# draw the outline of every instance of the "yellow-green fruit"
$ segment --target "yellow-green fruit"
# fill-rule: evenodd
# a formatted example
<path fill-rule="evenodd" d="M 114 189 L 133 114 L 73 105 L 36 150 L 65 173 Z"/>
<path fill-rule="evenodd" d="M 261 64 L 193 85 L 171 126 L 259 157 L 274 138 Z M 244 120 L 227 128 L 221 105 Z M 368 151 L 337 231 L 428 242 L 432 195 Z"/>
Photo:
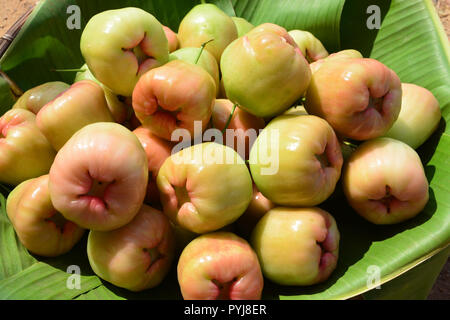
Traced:
<path fill-rule="evenodd" d="M 200 4 L 191 9 L 181 21 L 178 32 L 178 37 L 181 48 L 188 47 L 200 47 L 202 44 L 211 40 L 205 47 L 216 59 L 219 63 L 223 51 L 229 44 L 238 37 L 236 26 L 231 18 L 214 4 Z"/>
<path fill-rule="evenodd" d="M 68 89 L 70 86 L 64 82 L 56 81 L 48 82 L 30 89 L 25 92 L 16 102 L 13 106 L 13 109 L 18 108 L 22 108 L 37 114 L 42 107 L 49 102 L 55 98 L 64 91 Z"/>
<path fill-rule="evenodd" d="M 223 82 L 227 98 L 238 105 L 243 109 L 257 116 L 268 117 L 279 115 L 287 109 L 301 97 L 308 87 L 311 77 L 311 72 L 308 63 L 298 47 L 284 28 L 273 24 L 263 24 L 253 29 L 245 35 L 232 42 L 225 50 L 222 56 L 220 65 Z"/>
<path fill-rule="evenodd" d="M 316 284 L 325 281 L 335 269 L 338 260 L 340 235 L 334 218 L 327 212 L 317 207 L 307 208 L 298 208 L 276 207 L 266 213 L 258 223 L 252 233 L 251 243 L 258 256 L 264 276 L 277 284 L 295 286 L 303 286 Z"/>

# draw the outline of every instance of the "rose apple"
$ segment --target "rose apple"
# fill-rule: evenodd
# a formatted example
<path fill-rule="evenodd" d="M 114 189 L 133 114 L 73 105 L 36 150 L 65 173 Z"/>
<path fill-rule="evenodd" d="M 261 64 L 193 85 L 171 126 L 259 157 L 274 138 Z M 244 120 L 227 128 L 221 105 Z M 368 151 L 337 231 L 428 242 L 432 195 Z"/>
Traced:
<path fill-rule="evenodd" d="M 101 278 L 117 286 L 133 291 L 141 291 L 159 285 L 168 272 L 174 257 L 175 241 L 173 230 L 167 217 L 159 211 L 144 204 L 138 213 L 131 222 L 117 229 L 105 232 L 91 231 L 88 238 L 87 251 L 90 265 L 95 273 Z"/>
<path fill-rule="evenodd" d="M 340 176 L 343 161 L 339 143 L 331 126 L 324 120 L 318 117 L 310 115 L 282 115 L 271 121 L 260 134 L 251 150 L 249 162 L 252 176 L 257 187 L 265 197 L 277 204 L 285 206 L 315 206 L 326 200 L 332 193 Z"/>
<path fill-rule="evenodd" d="M 12 108 L 22 108 L 37 114 L 42 107 L 49 102 L 55 98 L 64 91 L 68 89 L 70 86 L 64 82 L 58 81 L 54 81 L 52 82 L 48 82 L 32 88 L 26 91 L 15 103 Z"/>
<path fill-rule="evenodd" d="M 160 191 L 164 212 L 169 217 L 173 223 L 196 233 L 202 233 L 217 230 L 235 221 L 247 209 L 252 197 L 252 183 L 250 175 L 244 161 L 232 148 L 211 142 L 194 145 L 180 151 L 167 158 L 160 169 L 157 179 L 157 184 Z"/>
<path fill-rule="evenodd" d="M 48 174 L 28 180 L 22 183 L 8 196 L 7 203 L 7 212 L 16 233 L 21 243 L 31 252 L 38 255 L 49 257 L 57 256 L 68 252 L 82 237 L 84 230 L 74 223 L 63 218 L 54 208 L 51 201 L 48 186 Z"/>
<path fill-rule="evenodd" d="M 414 149 L 417 148 L 425 142 L 438 127 L 441 117 L 441 111 L 439 107 L 439 103 L 432 93 L 428 90 L 415 84 L 406 83 L 402 83 L 402 98 L 400 114 L 394 124 L 385 136 L 405 142 Z"/>
<path fill-rule="evenodd" d="M 258 256 L 264 276 L 277 284 L 293 286 L 303 286 L 316 284 L 324 281 L 329 277 L 336 267 L 338 258 L 340 235 L 334 218 L 327 212 L 317 207 L 305 208 L 298 208 L 276 207 L 267 212 L 257 224 L 252 233 L 251 243 Z"/>
<path fill-rule="evenodd" d="M 169 55 L 169 61 L 176 60 L 182 60 L 189 63 L 196 64 L 201 67 L 211 75 L 214 80 L 216 87 L 216 97 L 219 89 L 219 67 L 217 62 L 213 55 L 206 50 L 202 50 L 201 48 L 187 47 L 176 50 Z"/>
<path fill-rule="evenodd" d="M 334 53 L 333 53 L 326 57 L 313 62 L 310 65 L 311 70 L 313 74 L 316 72 L 325 61 L 339 59 L 346 59 L 363 58 L 362 54 L 358 51 L 353 49 L 347 49 Z"/>
<path fill-rule="evenodd" d="M 75 83 L 66 91 L 43 107 L 36 116 L 36 123 L 39 128 L 47 138 L 55 149 L 58 150 L 69 140 L 72 135 L 80 129 L 89 124 L 97 122 L 113 122 L 114 120 L 111 113 L 108 108 L 102 88 L 96 82 L 89 80 L 84 80 Z"/>
<path fill-rule="evenodd" d="M 367 140 L 384 135 L 392 126 L 399 114 L 401 105 L 401 83 L 395 72 L 376 60 L 367 58 L 353 59 L 332 59 L 325 61 L 319 69 L 314 73 L 306 96 L 305 107 L 308 113 L 320 116 L 329 122 L 336 132 L 342 136 L 356 140 Z"/>
<path fill-rule="evenodd" d="M 220 65 L 224 87 L 227 96 L 233 103 L 237 103 L 243 109 L 257 116 L 264 117 L 272 117 L 282 113 L 301 97 L 308 87 L 311 76 L 311 72 L 308 63 L 291 37 L 283 27 L 267 23 L 253 29 L 245 35 L 232 42 L 225 50 L 220 61 Z"/>
<path fill-rule="evenodd" d="M 215 5 L 207 3 L 209 4 L 201 4 L 197 5 L 190 10 L 182 20 L 179 26 L 178 33 L 178 37 L 181 48 L 188 47 L 200 47 L 202 44 L 211 40 L 205 47 L 216 59 L 219 64 L 222 53 L 229 43 L 236 39 L 238 35 L 236 27 L 232 19 L 225 13 Z"/>
<path fill-rule="evenodd" d="M 236 107 L 230 120 L 229 119 L 233 110 L 233 104 L 230 100 L 224 99 L 216 99 L 214 104 L 212 116 L 211 118 L 213 127 L 223 132 L 223 143 L 232 148 L 244 159 L 248 159 L 250 149 L 257 137 L 259 131 L 265 127 L 264 119 L 253 115 L 238 107 Z"/>
<path fill-rule="evenodd" d="M 169 52 L 172 52 L 178 49 L 179 45 L 179 43 L 177 35 L 173 30 L 168 27 L 163 25 L 163 29 L 167 39 L 168 40 L 168 44 Z"/>
<path fill-rule="evenodd" d="M 160 200 L 159 192 L 156 183 L 156 179 L 160 168 L 165 160 L 170 156 L 173 145 L 171 142 L 162 139 L 152 134 L 151 131 L 143 127 L 139 127 L 133 131 L 141 143 L 146 153 L 148 161 L 149 177 L 146 200 L 150 204 L 156 205 L 159 204 Z"/>
<path fill-rule="evenodd" d="M 257 256 L 249 244 L 243 239 L 230 232 L 216 232 L 199 236 L 188 244 L 183 251 L 180 257 L 177 268 L 178 281 L 184 300 L 216 300 L 220 299 L 233 300 L 255 300 L 260 299 L 263 287 L 263 278 Z"/>
<path fill-rule="evenodd" d="M 131 221 L 142 205 L 145 196 L 148 179 L 148 162 L 146 154 L 139 140 L 131 131 L 116 123 L 95 123 L 86 126 L 73 135 L 58 153 L 50 170 L 49 188 L 53 206 L 67 219 L 73 221 L 84 228 L 101 231 L 107 231 L 121 227 Z"/>
<path fill-rule="evenodd" d="M 133 92 L 132 102 L 134 111 L 142 126 L 151 130 L 153 134 L 170 141 L 172 132 L 177 129 L 186 129 L 194 138 L 194 121 L 201 121 L 202 131 L 206 128 L 210 119 L 213 105 L 216 93 L 216 89 L 213 78 L 202 67 L 180 60 L 174 60 L 161 67 L 153 69 L 140 78 Z"/>
<path fill-rule="evenodd" d="M 169 53 L 168 42 L 161 23 L 151 14 L 139 8 L 129 7 L 125 8 L 104 11 L 93 16 L 88 22 L 81 36 L 80 46 L 81 52 L 89 68 L 97 79 L 115 93 L 124 96 L 131 96 L 139 77 L 151 69 L 162 65 L 167 62 Z"/>
<path fill-rule="evenodd" d="M 84 71 L 78 72 L 75 77 L 74 82 L 85 80 L 90 80 L 94 81 L 102 87 L 108 107 L 113 117 L 115 122 L 123 124 L 129 118 L 132 111 L 131 104 L 127 105 L 125 97 L 117 95 L 95 78 L 91 72 L 86 64 L 85 64 L 80 68 L 85 70 Z"/>
<path fill-rule="evenodd" d="M 408 145 L 400 141 L 389 138 L 378 138 L 366 142 L 359 146 L 351 155 L 345 167 L 343 175 L 343 188 L 348 202 L 358 214 L 374 224 L 392 224 L 401 222 L 411 218 L 420 213 L 429 200 L 428 183 L 421 161 L 417 153 Z"/>
<path fill-rule="evenodd" d="M 21 108 L 8 110 L 0 119 L 0 182 L 6 183 L 12 185 L 17 185 L 26 180 L 48 173 L 56 154 L 49 142 L 36 125 L 35 116 L 32 112 Z"/>
<path fill-rule="evenodd" d="M 244 35 L 254 28 L 255 26 L 249 22 L 245 19 L 240 17 L 231 17 L 231 18 L 235 24 L 237 31 L 238 37 L 240 37 Z"/>
<path fill-rule="evenodd" d="M 299 30 L 292 30 L 288 32 L 294 40 L 304 56 L 306 57 L 308 61 L 312 62 L 328 57 L 328 52 L 320 41 L 320 40 L 316 38 L 313 34 L 307 31 Z"/>

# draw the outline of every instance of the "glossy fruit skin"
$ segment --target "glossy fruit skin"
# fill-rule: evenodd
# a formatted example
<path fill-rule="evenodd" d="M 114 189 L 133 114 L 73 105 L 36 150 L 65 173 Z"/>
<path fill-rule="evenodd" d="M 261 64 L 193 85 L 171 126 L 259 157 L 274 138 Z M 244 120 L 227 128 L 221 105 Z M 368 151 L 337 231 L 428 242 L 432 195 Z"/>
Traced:
<path fill-rule="evenodd" d="M 304 286 L 316 284 L 325 281 L 336 268 L 339 252 L 340 234 L 334 218 L 327 212 L 317 207 L 305 208 L 298 208 L 276 207 L 267 212 L 258 223 L 252 233 L 251 244 L 258 256 L 264 276 L 277 284 L 292 286 Z"/>
<path fill-rule="evenodd" d="M 213 105 L 216 93 L 216 89 L 213 78 L 201 67 L 181 60 L 174 60 L 161 67 L 151 70 L 141 77 L 136 86 L 133 92 L 133 108 L 137 117 L 141 122 L 143 127 L 148 128 L 154 134 L 166 140 L 171 141 L 174 130 L 179 129 L 186 129 L 194 139 L 194 121 L 201 121 L 202 132 L 207 126 L 210 119 Z"/>
<path fill-rule="evenodd" d="M 310 67 L 313 74 L 320 68 L 325 61 L 343 59 L 348 59 L 363 58 L 362 54 L 358 51 L 353 49 L 345 49 L 347 50 L 342 50 L 338 52 L 333 53 L 324 58 L 315 61 L 310 64 Z"/>
<path fill-rule="evenodd" d="M 177 35 L 173 30 L 168 27 L 163 25 L 163 29 L 165 34 L 168 41 L 168 45 L 169 51 L 170 53 L 178 49 L 179 45 L 179 43 Z"/>
<path fill-rule="evenodd" d="M 35 122 L 35 115 L 30 111 L 20 108 L 8 110 L 0 119 L 0 182 L 12 185 L 17 185 L 26 180 L 48 173 L 55 157 L 56 153 L 45 136 L 40 131 Z"/>
<path fill-rule="evenodd" d="M 91 231 L 88 238 L 87 251 L 90 264 L 95 273 L 103 279 L 115 285 L 135 292 L 158 286 L 168 273 L 174 257 L 175 241 L 173 230 L 168 219 L 159 211 L 144 204 L 131 222 L 120 228 L 107 232 Z"/>
<path fill-rule="evenodd" d="M 109 109 L 113 117 L 115 122 L 122 124 L 130 118 L 132 111 L 132 107 L 125 102 L 125 98 L 117 95 L 95 78 L 91 72 L 86 63 L 80 68 L 86 70 L 81 72 L 77 72 L 74 82 L 85 80 L 91 80 L 95 82 L 101 86 L 104 92 L 105 98 Z"/>
<path fill-rule="evenodd" d="M 322 117 L 330 123 L 338 135 L 356 140 L 367 140 L 384 135 L 392 126 L 399 114 L 401 105 L 401 83 L 396 73 L 377 60 L 367 58 L 357 59 L 331 59 L 327 61 L 314 73 L 306 96 L 305 107 L 308 113 Z M 333 86 L 328 85 L 333 82 Z"/>
<path fill-rule="evenodd" d="M 255 26 L 249 22 L 245 19 L 240 17 L 231 17 L 231 18 L 235 24 L 235 25 L 237 29 L 238 37 L 240 37 L 244 35 L 254 28 Z"/>
<path fill-rule="evenodd" d="M 290 107 L 293 103 L 301 97 L 308 87 L 311 76 L 311 72 L 308 63 L 295 43 L 284 28 L 273 24 L 266 23 L 256 27 L 242 37 L 232 42 L 225 50 L 222 56 L 220 64 L 225 91 L 228 99 L 237 104 L 243 109 L 257 116 L 264 117 L 272 117 L 280 114 Z"/>
<path fill-rule="evenodd" d="M 237 106 L 227 127 L 226 128 L 234 131 L 225 131 L 223 135 L 223 143 L 232 148 L 244 159 L 248 159 L 250 149 L 254 142 L 258 134 L 265 126 L 265 122 L 263 118 L 255 116 L 238 107 Z M 212 116 L 211 118 L 213 127 L 221 131 L 224 130 L 233 108 L 233 103 L 227 99 L 216 99 L 214 104 Z"/>
<path fill-rule="evenodd" d="M 102 88 L 96 82 L 89 80 L 84 80 L 75 83 L 66 91 L 43 107 L 36 116 L 36 124 L 52 145 L 55 150 L 60 150 L 63 146 L 72 136 L 76 132 L 80 129 L 89 124 L 97 122 L 113 122 L 114 120 L 111 113 L 108 108 Z"/>
<path fill-rule="evenodd" d="M 389 138 L 378 138 L 363 143 L 351 155 L 344 169 L 343 178 L 343 188 L 348 202 L 357 213 L 370 222 L 377 224 L 392 224 L 399 223 L 412 218 L 421 212 L 427 203 L 429 198 L 428 183 L 421 160 L 416 152 L 408 145 L 400 141 Z"/>
<path fill-rule="evenodd" d="M 417 85 L 408 83 L 402 83 L 402 101 L 400 113 L 392 128 L 384 135 L 387 137 L 402 141 L 406 143 L 414 149 L 416 149 L 426 141 L 438 127 L 441 117 L 441 112 L 438 101 L 430 91 Z"/>
<path fill-rule="evenodd" d="M 206 50 L 203 50 L 197 62 L 195 63 L 200 53 L 201 49 L 202 48 L 186 47 L 177 50 L 171 53 L 169 57 L 169 61 L 176 60 L 182 60 L 190 63 L 195 64 L 201 67 L 210 74 L 213 79 L 216 86 L 216 96 L 218 95 L 219 85 L 219 66 L 216 60 L 213 55 Z"/>
<path fill-rule="evenodd" d="M 175 224 L 196 233 L 204 233 L 217 230 L 235 221 L 247 209 L 252 197 L 252 183 L 250 174 L 242 158 L 231 148 L 211 142 L 199 144 L 184 149 L 167 158 L 160 169 L 157 179 L 157 184 L 160 191 L 164 212 L 171 220 Z"/>
<path fill-rule="evenodd" d="M 248 243 L 243 239 L 230 232 L 216 232 L 199 236 L 188 244 L 183 251 L 180 257 L 177 268 L 178 281 L 184 300 L 217 300 L 221 299 L 234 300 L 257 300 L 261 298 L 264 280 L 261 271 L 257 256 Z"/>
<path fill-rule="evenodd" d="M 85 230 L 81 228 L 74 223 L 63 218 L 55 209 L 52 204 L 48 188 L 48 174 L 43 176 L 25 181 L 15 188 L 8 197 L 7 202 L 7 210 L 8 216 L 21 243 L 31 252 L 38 255 L 48 257 L 53 257 L 61 255 L 70 251 L 73 247 L 81 238 Z"/>
<path fill-rule="evenodd" d="M 178 37 L 180 44 L 180 48 L 189 47 L 199 47 L 204 43 L 214 38 L 214 40 L 204 46 L 216 59 L 219 64 L 221 56 L 225 48 L 238 36 L 236 27 L 232 19 L 224 12 L 215 5 L 206 3 L 208 4 L 198 4 L 189 11 L 180 23 L 178 31 Z"/>
<path fill-rule="evenodd" d="M 250 168 L 254 182 L 263 195 L 278 205 L 298 207 L 315 206 L 326 200 L 332 193 L 340 176 L 343 161 L 339 143 L 331 126 L 324 120 L 318 117 L 310 115 L 282 115 L 271 121 L 259 135 L 250 152 Z M 278 167 L 267 164 L 267 157 L 272 157 L 278 154 Z"/>
<path fill-rule="evenodd" d="M 64 217 L 87 229 L 102 231 L 107 231 L 121 227 L 131 221 L 142 205 L 145 196 L 148 179 L 148 161 L 144 149 L 136 136 L 126 128 L 116 123 L 94 123 L 79 130 L 63 147 L 58 153 L 50 170 L 50 177 L 49 181 L 51 198 L 54 206 Z"/>
<path fill-rule="evenodd" d="M 141 143 L 147 156 L 148 161 L 149 177 L 145 202 L 151 204 L 156 205 L 160 205 L 160 198 L 159 191 L 157 187 L 156 180 L 160 168 L 164 162 L 171 154 L 173 143 L 160 138 L 152 134 L 150 130 L 149 130 L 141 126 L 136 129 L 133 132 L 137 137 Z"/>
<path fill-rule="evenodd" d="M 259 220 L 270 210 L 276 206 L 273 202 L 266 198 L 257 188 L 255 184 L 253 184 L 253 194 L 252 199 L 248 207 L 244 213 L 236 222 L 236 226 L 240 233 L 246 238 L 250 235 L 253 229 Z"/>
<path fill-rule="evenodd" d="M 28 90 L 16 101 L 12 108 L 22 108 L 37 114 L 42 107 L 49 102 L 55 98 L 71 86 L 61 81 L 52 81 L 39 85 Z"/>
<path fill-rule="evenodd" d="M 299 30 L 292 30 L 288 32 L 294 40 L 304 56 L 306 57 L 309 62 L 313 62 L 327 57 L 328 56 L 328 52 L 321 42 L 311 33 L 307 31 Z"/>
<path fill-rule="evenodd" d="M 128 7 L 119 9 L 104 11 L 93 16 L 88 22 L 81 36 L 80 47 L 82 55 L 93 74 L 98 80 L 117 94 L 131 97 L 133 89 L 141 75 L 151 69 L 162 65 L 167 62 L 169 53 L 168 42 L 161 23 L 151 14 L 139 8 Z"/>

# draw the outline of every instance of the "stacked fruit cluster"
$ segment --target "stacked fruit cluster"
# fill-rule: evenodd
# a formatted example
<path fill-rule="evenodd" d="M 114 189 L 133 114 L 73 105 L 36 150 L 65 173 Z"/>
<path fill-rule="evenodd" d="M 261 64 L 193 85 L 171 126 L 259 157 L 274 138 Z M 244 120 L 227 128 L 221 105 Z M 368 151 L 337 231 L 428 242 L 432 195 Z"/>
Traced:
<path fill-rule="evenodd" d="M 359 214 L 374 224 L 400 223 L 417 215 L 428 202 L 428 184 L 420 158 L 415 151 L 436 129 L 441 117 L 438 102 L 429 91 L 413 84 L 402 83 L 394 71 L 378 61 L 364 57 L 356 50 L 345 50 L 330 55 L 320 41 L 307 31 L 290 30 L 268 22 L 255 27 L 242 18 L 230 17 L 213 4 L 200 4 L 186 14 L 176 34 L 149 13 L 137 8 L 126 8 L 102 12 L 92 17 L 83 31 L 80 46 L 85 62 L 71 86 L 60 82 L 45 83 L 26 92 L 0 120 L 0 181 L 15 186 L 7 200 L 7 213 L 22 244 L 32 253 L 43 256 L 56 256 L 69 252 L 88 229 L 87 252 L 91 267 L 99 277 L 119 287 L 138 291 L 158 286 L 176 262 L 178 281 L 184 299 L 260 299 L 265 278 L 282 285 L 312 285 L 326 280 L 337 266 L 340 236 L 336 222 L 331 214 L 318 207 L 333 194 L 340 180 L 345 194 L 341 197 Z"/>

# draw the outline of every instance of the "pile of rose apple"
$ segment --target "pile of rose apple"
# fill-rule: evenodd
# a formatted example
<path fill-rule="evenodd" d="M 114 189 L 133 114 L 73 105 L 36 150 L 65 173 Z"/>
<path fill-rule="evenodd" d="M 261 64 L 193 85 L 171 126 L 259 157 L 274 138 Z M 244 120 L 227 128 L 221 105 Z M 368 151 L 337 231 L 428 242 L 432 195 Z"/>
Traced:
<path fill-rule="evenodd" d="M 86 62 L 71 86 L 60 82 L 45 83 L 26 92 L 0 120 L 0 181 L 15 186 L 7 200 L 7 213 L 21 242 L 32 253 L 43 256 L 56 256 L 68 252 L 89 229 L 87 248 L 90 265 L 99 277 L 120 287 L 138 291 L 159 285 L 176 259 L 179 286 L 184 299 L 261 299 L 264 278 L 282 285 L 312 285 L 326 280 L 337 266 L 340 233 L 333 215 L 317 207 L 332 195 L 341 176 L 346 200 L 358 214 L 374 224 L 400 223 L 417 215 L 428 202 L 428 184 L 420 158 L 415 151 L 435 130 L 441 118 L 438 102 L 428 90 L 412 84 L 402 83 L 396 73 L 380 62 L 363 57 L 355 49 L 330 54 L 310 32 L 295 30 L 289 31 L 275 24 L 265 23 L 255 27 L 242 18 L 231 18 L 213 4 L 202 4 L 193 8 L 183 19 L 176 34 L 150 14 L 136 7 L 101 12 L 90 19 L 82 34 L 81 51 Z"/>

